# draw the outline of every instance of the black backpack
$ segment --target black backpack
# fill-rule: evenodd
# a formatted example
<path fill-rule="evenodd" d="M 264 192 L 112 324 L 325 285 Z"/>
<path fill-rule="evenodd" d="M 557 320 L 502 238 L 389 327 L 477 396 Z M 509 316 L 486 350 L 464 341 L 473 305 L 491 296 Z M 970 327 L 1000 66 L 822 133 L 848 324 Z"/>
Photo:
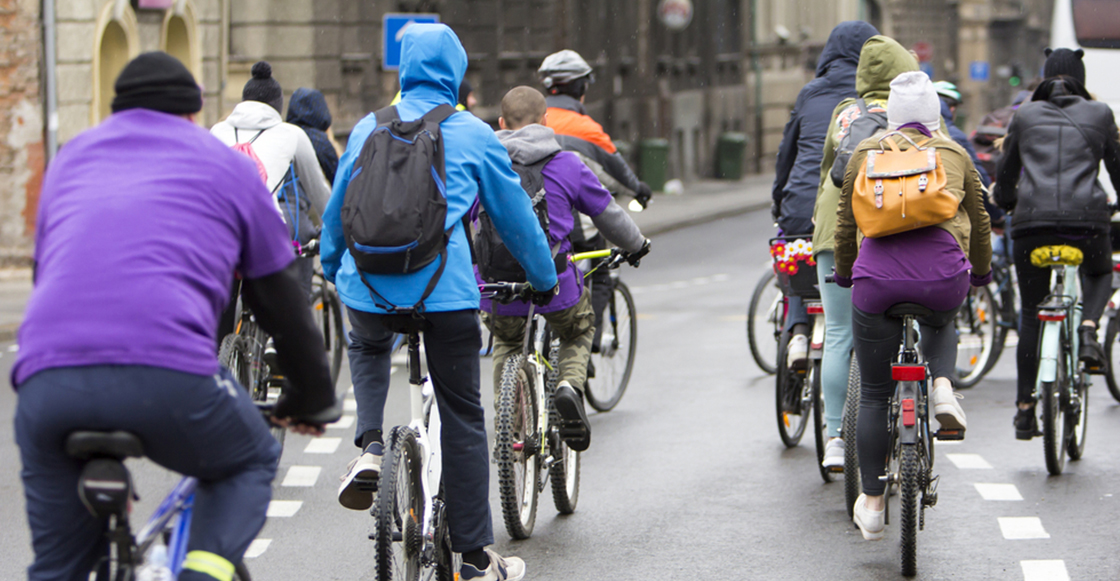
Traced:
<path fill-rule="evenodd" d="M 840 123 L 847 122 L 847 130 L 841 134 L 837 148 L 833 165 L 830 171 L 830 177 L 835 187 L 842 187 L 847 166 L 855 150 L 861 142 L 888 126 L 887 112 L 881 107 L 877 107 L 874 111 L 870 110 L 863 99 L 859 97 L 854 104 L 859 108 L 853 111 L 850 106 L 840 113 Z M 850 116 L 858 111 L 858 115 L 853 119 L 842 119 L 846 116 Z"/>
<path fill-rule="evenodd" d="M 479 211 L 479 229 L 475 242 L 479 272 L 485 282 L 525 282 L 527 278 L 525 271 L 503 242 L 487 213 L 480 206 Z M 543 167 L 557 155 L 553 154 L 531 165 L 524 165 L 516 162 L 512 164 L 514 170 L 520 177 L 522 188 L 529 197 L 540 226 L 548 240 L 550 229 L 550 223 L 543 176 Z M 554 256 L 554 265 L 558 275 L 567 269 L 567 256 Z M 554 254 L 559 247 L 558 243 L 553 250 Z"/>
<path fill-rule="evenodd" d="M 375 112 L 377 127 L 367 139 L 354 165 L 341 210 L 342 229 L 347 246 L 359 270 L 373 274 L 409 274 L 417 271 L 439 258 L 440 264 L 419 301 L 413 308 L 419 310 L 438 282 L 446 263 L 446 248 L 452 229 L 444 230 L 447 212 L 445 167 L 440 123 L 456 112 L 450 105 L 439 105 L 416 121 L 402 122 L 395 105 Z M 365 277 L 360 276 L 374 297 L 388 303 L 374 290 Z M 389 311 L 402 310 L 392 305 L 378 304 Z"/>

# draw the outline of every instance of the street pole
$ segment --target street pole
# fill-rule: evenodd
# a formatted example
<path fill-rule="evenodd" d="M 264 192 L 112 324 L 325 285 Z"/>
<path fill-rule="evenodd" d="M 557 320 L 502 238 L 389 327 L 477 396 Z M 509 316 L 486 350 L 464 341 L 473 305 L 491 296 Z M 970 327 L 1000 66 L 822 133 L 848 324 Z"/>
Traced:
<path fill-rule="evenodd" d="M 751 65 L 754 77 L 754 97 L 755 105 L 754 109 L 755 129 L 755 173 L 762 173 L 762 168 L 764 128 L 763 127 L 764 109 L 762 100 L 763 96 L 763 87 L 758 38 L 760 32 L 758 24 L 758 0 L 750 0 L 751 37 Z"/>

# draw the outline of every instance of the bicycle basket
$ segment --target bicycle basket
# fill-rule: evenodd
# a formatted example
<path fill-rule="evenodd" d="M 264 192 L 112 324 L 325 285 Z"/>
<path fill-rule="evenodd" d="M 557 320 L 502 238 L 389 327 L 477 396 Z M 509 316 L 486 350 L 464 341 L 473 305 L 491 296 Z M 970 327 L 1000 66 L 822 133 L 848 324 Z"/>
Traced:
<path fill-rule="evenodd" d="M 785 295 L 809 298 L 819 297 L 818 281 L 816 271 L 816 262 L 813 258 L 811 236 L 789 236 L 787 237 L 777 237 L 770 240 L 770 252 L 773 262 L 773 268 L 780 288 Z"/>

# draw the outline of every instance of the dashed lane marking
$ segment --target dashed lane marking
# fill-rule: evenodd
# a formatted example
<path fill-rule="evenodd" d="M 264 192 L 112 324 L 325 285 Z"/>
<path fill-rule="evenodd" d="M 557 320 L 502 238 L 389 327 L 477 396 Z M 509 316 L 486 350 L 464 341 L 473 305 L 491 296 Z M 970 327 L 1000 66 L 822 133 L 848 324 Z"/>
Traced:
<path fill-rule="evenodd" d="M 341 438 L 331 437 L 320 437 L 311 440 L 304 450 L 304 453 L 313 454 L 334 454 L 341 442 Z"/>
<path fill-rule="evenodd" d="M 322 468 L 318 466 L 290 466 L 281 486 L 285 487 L 310 487 L 314 486 L 321 472 Z"/>
<path fill-rule="evenodd" d="M 959 469 L 992 469 L 992 466 L 978 454 L 946 454 L 946 457 Z"/>
<path fill-rule="evenodd" d="M 343 415 L 339 420 L 326 426 L 329 429 L 342 429 L 351 428 L 355 422 L 356 418 L 354 415 Z"/>
<path fill-rule="evenodd" d="M 272 500 L 269 504 L 266 516 L 272 518 L 276 517 L 283 518 L 293 517 L 298 512 L 304 501 L 290 500 Z"/>
<path fill-rule="evenodd" d="M 254 539 L 251 543 L 245 553 L 243 558 L 250 559 L 259 557 L 267 550 L 272 541 L 271 539 Z"/>
<path fill-rule="evenodd" d="M 695 286 L 701 286 L 709 284 L 730 281 L 731 277 L 728 273 L 720 273 L 714 275 L 701 277 L 685 280 L 654 284 L 649 286 L 635 287 L 631 287 L 631 293 L 638 294 L 668 290 L 678 290 Z"/>
<path fill-rule="evenodd" d="M 998 520 L 1001 531 L 1005 539 L 1012 540 L 1045 539 L 1049 539 L 1050 535 L 1044 530 L 1040 518 L 1036 517 L 999 517 Z"/>
<path fill-rule="evenodd" d="M 356 400 L 351 398 L 346 398 L 343 403 L 343 407 L 344 411 L 353 412 L 357 412 L 357 407 Z"/>
<path fill-rule="evenodd" d="M 1063 560 L 1025 560 L 1020 562 L 1023 571 L 1024 581 L 1071 581 Z"/>
<path fill-rule="evenodd" d="M 980 483 L 975 483 L 974 486 L 984 500 L 997 501 L 1022 501 L 1023 498 L 1017 488 L 1014 484 Z"/>

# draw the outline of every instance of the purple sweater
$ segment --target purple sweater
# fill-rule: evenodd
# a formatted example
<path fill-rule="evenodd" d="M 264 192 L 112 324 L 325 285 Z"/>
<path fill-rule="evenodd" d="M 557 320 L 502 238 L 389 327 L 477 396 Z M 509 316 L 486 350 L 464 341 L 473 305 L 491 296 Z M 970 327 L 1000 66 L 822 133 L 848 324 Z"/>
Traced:
<path fill-rule="evenodd" d="M 968 291 L 970 263 L 952 234 L 943 228 L 932 226 L 880 238 L 865 238 L 852 269 L 853 291 L 853 304 L 862 311 L 869 313 L 883 313 L 891 306 L 900 302 L 914 302 L 936 311 L 946 311 L 961 305 Z"/>

